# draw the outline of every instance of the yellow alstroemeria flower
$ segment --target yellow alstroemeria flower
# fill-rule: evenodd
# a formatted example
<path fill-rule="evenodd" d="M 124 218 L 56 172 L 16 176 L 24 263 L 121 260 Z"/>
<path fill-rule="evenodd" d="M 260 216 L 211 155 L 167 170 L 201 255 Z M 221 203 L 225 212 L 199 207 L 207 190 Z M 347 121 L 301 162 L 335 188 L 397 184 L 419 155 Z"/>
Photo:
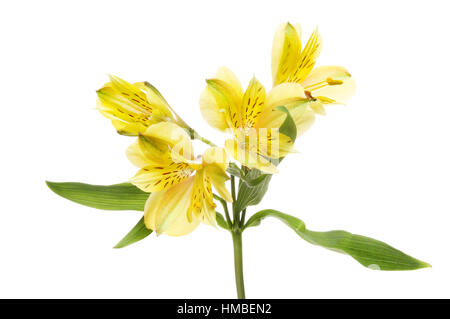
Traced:
<path fill-rule="evenodd" d="M 337 66 L 322 66 L 314 69 L 315 64 L 322 48 L 322 40 L 317 28 L 312 34 L 303 49 L 301 43 L 301 27 L 298 25 L 292 25 L 288 22 L 279 26 L 275 33 L 272 50 L 272 68 L 273 86 L 288 82 L 297 83 L 303 86 L 306 95 L 311 102 L 309 106 L 317 113 L 321 114 L 325 114 L 324 104 L 344 103 L 355 93 L 355 82 L 348 71 L 345 68 Z"/>
<path fill-rule="evenodd" d="M 130 161 L 140 169 L 136 175 L 131 179 L 131 183 L 146 192 L 151 192 L 145 206 L 144 219 L 146 227 L 153 230 L 158 234 L 166 234 L 172 236 L 186 235 L 192 231 L 202 222 L 216 226 L 215 204 L 213 200 L 212 184 L 222 198 L 231 202 L 232 198 L 225 186 L 225 182 L 230 178 L 226 173 L 228 162 L 225 149 L 216 147 L 210 148 L 206 150 L 200 160 L 195 160 L 191 140 L 186 131 L 174 123 L 162 122 L 150 126 L 127 150 L 127 155 Z"/>
<path fill-rule="evenodd" d="M 230 154 L 238 161 L 250 168 L 256 168 L 267 173 L 277 173 L 277 167 L 268 159 L 277 159 L 283 157 L 290 152 L 294 152 L 293 142 L 289 137 L 278 132 L 287 114 L 275 108 L 279 106 L 286 106 L 294 119 L 300 133 L 310 125 L 314 119 L 314 113 L 307 108 L 308 99 L 301 85 L 294 83 L 285 83 L 275 87 L 267 95 L 265 89 L 257 79 L 253 77 L 244 93 L 238 79 L 228 68 L 222 67 L 218 71 L 214 78 L 207 80 L 207 85 L 200 98 L 200 106 L 203 117 L 212 126 L 222 131 L 231 131 L 234 138 L 226 140 L 225 147 Z"/>
<path fill-rule="evenodd" d="M 127 135 L 136 136 L 140 133 L 142 133 L 151 125 L 159 122 L 168 121 L 174 122 L 184 127 L 188 127 L 182 120 L 171 108 L 167 102 L 157 89 L 147 82 L 140 82 L 131 84 L 115 76 L 110 76 L 110 81 L 97 91 L 98 98 L 97 107 L 101 114 L 111 120 L 113 125 L 120 134 Z"/>

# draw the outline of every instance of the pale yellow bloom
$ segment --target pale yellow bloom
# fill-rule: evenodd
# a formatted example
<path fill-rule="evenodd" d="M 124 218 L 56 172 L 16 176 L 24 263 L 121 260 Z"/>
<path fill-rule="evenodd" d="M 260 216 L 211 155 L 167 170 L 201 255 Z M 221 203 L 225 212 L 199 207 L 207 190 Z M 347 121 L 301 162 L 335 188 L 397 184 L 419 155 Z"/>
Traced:
<path fill-rule="evenodd" d="M 140 82 L 131 84 L 115 76 L 110 76 L 110 81 L 97 91 L 98 98 L 97 107 L 101 114 L 110 119 L 113 125 L 120 134 L 135 136 L 143 132 L 151 125 L 159 122 L 168 121 L 174 122 L 184 127 L 188 126 L 178 117 L 157 89 L 147 82 Z"/>
<path fill-rule="evenodd" d="M 279 26 L 275 33 L 272 51 L 272 74 L 274 86 L 283 83 L 296 83 L 301 85 L 304 89 L 306 97 L 310 100 L 309 107 L 319 114 L 325 114 L 324 105 L 338 103 L 344 103 L 355 93 L 355 82 L 348 71 L 345 68 L 336 66 L 324 66 L 314 69 L 315 64 L 322 48 L 322 40 L 317 28 L 312 34 L 303 49 L 301 43 L 301 29 L 299 25 L 293 25 L 287 23 Z"/>
<path fill-rule="evenodd" d="M 267 173 L 276 173 L 278 168 L 268 159 L 277 159 L 283 157 L 290 152 L 294 152 L 293 142 L 289 137 L 277 132 L 286 117 L 285 113 L 275 108 L 279 106 L 286 106 L 294 119 L 300 132 L 306 129 L 314 118 L 313 113 L 307 107 L 308 100 L 301 85 L 294 83 L 288 83 L 277 86 L 266 94 L 265 89 L 257 79 L 253 77 L 244 93 L 238 79 L 229 69 L 222 67 L 218 71 L 214 78 L 207 81 L 207 86 L 201 95 L 200 106 L 203 117 L 212 126 L 222 131 L 230 131 L 234 137 L 225 141 L 225 149 L 238 161 L 250 168 L 256 168 Z"/>
<path fill-rule="evenodd" d="M 232 201 L 231 196 L 225 186 L 225 182 L 229 179 L 226 173 L 228 160 L 224 149 L 216 147 L 210 148 L 205 151 L 201 159 L 195 159 L 190 138 L 186 131 L 174 123 L 162 122 L 150 126 L 127 150 L 128 159 L 140 169 L 136 175 L 131 179 L 131 183 L 146 192 L 152 192 L 145 206 L 144 219 L 146 227 L 153 230 L 158 234 L 164 233 L 173 236 L 179 236 L 187 234 L 194 230 L 200 222 L 216 226 L 215 208 L 216 206 L 213 200 L 212 184 L 221 197 L 228 201 Z"/>

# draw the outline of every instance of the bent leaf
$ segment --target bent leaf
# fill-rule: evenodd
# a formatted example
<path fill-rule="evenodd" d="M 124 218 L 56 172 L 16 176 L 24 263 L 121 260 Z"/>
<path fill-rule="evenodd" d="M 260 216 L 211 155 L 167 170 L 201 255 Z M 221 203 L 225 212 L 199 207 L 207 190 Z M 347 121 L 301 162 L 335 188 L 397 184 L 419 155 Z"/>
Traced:
<path fill-rule="evenodd" d="M 260 180 L 255 186 L 248 185 L 245 181 L 242 183 L 240 185 L 236 202 L 235 207 L 236 211 L 241 211 L 245 209 L 249 206 L 259 204 L 262 199 L 267 191 L 269 183 L 272 177 L 272 174 L 264 174 L 260 171 L 256 169 L 251 169 L 249 173 L 245 176 L 250 180 Z"/>
<path fill-rule="evenodd" d="M 144 209 L 145 203 L 150 194 L 142 191 L 130 183 L 125 183 L 105 186 L 66 182 L 64 183 L 47 182 L 46 183 L 51 190 L 57 194 L 67 199 L 80 204 L 94 208 L 105 210 L 132 210 L 143 211 Z"/>
<path fill-rule="evenodd" d="M 293 142 L 295 142 L 297 135 L 297 130 L 295 122 L 292 117 L 288 109 L 284 106 L 279 106 L 275 109 L 277 109 L 287 114 L 286 118 L 282 124 L 279 129 L 279 132 L 291 138 Z"/>
<path fill-rule="evenodd" d="M 144 217 L 142 217 L 139 221 L 127 234 L 121 241 L 114 246 L 114 248 L 122 248 L 132 244 L 139 241 L 143 239 L 152 233 L 153 231 L 147 228 L 144 223 Z"/>
<path fill-rule="evenodd" d="M 228 173 L 236 177 L 237 177 L 251 187 L 255 187 L 265 179 L 267 175 L 271 175 L 269 174 L 261 174 L 257 177 L 252 179 L 241 169 L 235 164 L 233 163 L 229 163 L 227 170 Z"/>
<path fill-rule="evenodd" d="M 414 258 L 402 252 L 383 242 L 367 237 L 350 233 L 342 230 L 323 232 L 309 231 L 305 226 L 304 222 L 297 218 L 274 210 L 269 209 L 260 211 L 251 217 L 246 224 L 245 228 L 259 225 L 264 218 L 271 216 L 279 219 L 291 228 L 302 238 L 312 244 L 321 246 L 331 250 L 350 255 L 362 265 L 371 269 L 384 270 L 413 270 L 422 268 L 431 267 L 429 264 Z"/>

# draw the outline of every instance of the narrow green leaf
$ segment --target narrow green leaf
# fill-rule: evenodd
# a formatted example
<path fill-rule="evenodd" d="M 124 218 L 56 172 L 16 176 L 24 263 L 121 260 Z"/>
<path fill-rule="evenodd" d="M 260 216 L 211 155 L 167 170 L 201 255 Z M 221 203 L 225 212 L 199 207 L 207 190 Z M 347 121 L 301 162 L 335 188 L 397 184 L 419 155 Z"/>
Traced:
<path fill-rule="evenodd" d="M 83 205 L 99 209 L 108 210 L 132 210 L 143 211 L 144 209 L 145 203 L 150 194 L 142 191 L 130 183 L 125 183 L 106 186 L 92 185 L 88 184 L 67 182 L 63 183 L 47 182 L 46 183 L 51 190 L 62 197 Z"/>
<path fill-rule="evenodd" d="M 144 217 L 142 217 L 139 221 L 127 234 L 121 241 L 114 246 L 114 248 L 122 248 L 132 244 L 139 241 L 143 239 L 152 233 L 152 230 L 149 229 L 145 226 L 144 221 Z"/>
<path fill-rule="evenodd" d="M 304 222 L 297 218 L 280 212 L 275 210 L 267 209 L 257 213 L 250 218 L 244 228 L 258 226 L 264 218 L 271 216 L 279 219 L 291 228 L 302 238 L 312 244 L 321 246 L 329 249 L 335 251 L 350 255 L 362 265 L 371 269 L 384 270 L 413 270 L 422 268 L 431 267 L 429 264 L 414 258 L 402 252 L 383 242 L 367 237 L 350 233 L 343 230 L 323 232 L 317 232 L 306 229 Z"/>

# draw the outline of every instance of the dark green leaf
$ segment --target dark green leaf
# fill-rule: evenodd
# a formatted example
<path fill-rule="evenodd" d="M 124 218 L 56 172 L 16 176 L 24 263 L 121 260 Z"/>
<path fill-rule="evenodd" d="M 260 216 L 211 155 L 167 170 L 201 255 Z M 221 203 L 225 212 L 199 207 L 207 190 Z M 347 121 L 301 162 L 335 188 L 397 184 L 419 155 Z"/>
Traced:
<path fill-rule="evenodd" d="M 152 230 L 149 229 L 145 226 L 144 221 L 144 217 L 142 217 L 136 225 L 128 233 L 121 241 L 114 246 L 114 248 L 122 248 L 132 244 L 143 239 L 152 233 Z"/>
<path fill-rule="evenodd" d="M 248 221 L 245 228 L 259 225 L 264 218 L 271 216 L 279 219 L 291 228 L 302 238 L 310 243 L 349 255 L 364 266 L 372 269 L 385 270 L 411 270 L 428 267 L 432 267 L 427 263 L 423 262 L 408 255 L 383 242 L 367 237 L 350 233 L 343 230 L 323 232 L 317 232 L 306 229 L 305 224 L 298 218 L 282 213 L 278 211 L 269 209 L 261 211 L 252 216 Z"/>
<path fill-rule="evenodd" d="M 92 185 L 80 183 L 73 183 L 69 182 L 63 183 L 46 182 L 50 189 L 57 194 L 65 198 L 80 204 L 98 209 L 109 210 L 132 210 L 143 211 L 145 203 L 150 194 L 142 191 L 130 183 L 125 183 L 106 186 Z"/>

